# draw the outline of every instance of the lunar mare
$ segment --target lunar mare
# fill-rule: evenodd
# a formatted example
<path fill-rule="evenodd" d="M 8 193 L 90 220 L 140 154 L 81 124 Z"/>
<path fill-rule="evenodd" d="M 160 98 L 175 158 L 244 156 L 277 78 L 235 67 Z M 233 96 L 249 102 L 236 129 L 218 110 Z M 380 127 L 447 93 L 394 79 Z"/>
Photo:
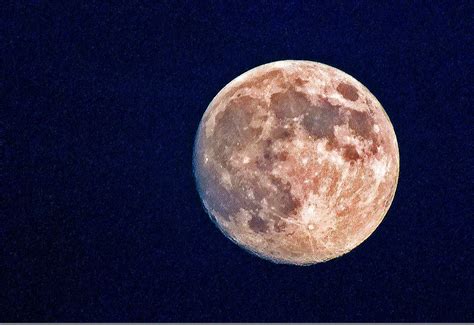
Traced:
<path fill-rule="evenodd" d="M 227 237 L 253 253 L 275 262 L 301 265 L 322 262 L 345 254 L 363 242 L 378 226 L 390 207 L 397 185 L 399 170 L 399 158 L 397 140 L 390 120 L 379 102 L 362 84 L 344 72 L 323 64 L 307 61 L 278 61 L 255 68 L 234 79 L 218 93 L 204 113 L 196 136 L 193 161 L 196 180 L 201 199 L 211 218 Z"/>

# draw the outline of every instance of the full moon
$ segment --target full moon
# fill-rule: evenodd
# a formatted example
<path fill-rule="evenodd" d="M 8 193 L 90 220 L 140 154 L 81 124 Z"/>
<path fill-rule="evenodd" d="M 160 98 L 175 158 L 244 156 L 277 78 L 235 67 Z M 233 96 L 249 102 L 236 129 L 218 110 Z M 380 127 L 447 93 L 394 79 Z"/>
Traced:
<path fill-rule="evenodd" d="M 399 157 L 397 140 L 392 124 L 382 106 L 366 87 L 349 75 L 335 68 L 317 62 L 288 60 L 270 63 L 255 68 L 237 77 L 223 88 L 210 103 L 201 120 L 195 140 L 193 160 L 194 173 L 202 202 L 210 217 L 224 234 L 238 245 L 259 256 L 274 262 L 301 265 L 314 264 L 332 259 L 351 251 L 371 235 L 381 222 L 389 209 L 396 190 L 399 172 Z"/>

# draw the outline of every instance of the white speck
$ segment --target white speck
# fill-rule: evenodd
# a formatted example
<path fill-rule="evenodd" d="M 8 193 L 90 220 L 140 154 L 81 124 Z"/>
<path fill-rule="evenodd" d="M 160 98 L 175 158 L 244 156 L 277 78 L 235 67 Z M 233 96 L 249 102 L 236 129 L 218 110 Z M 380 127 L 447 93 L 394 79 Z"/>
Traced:
<path fill-rule="evenodd" d="M 223 184 L 230 186 L 232 186 L 231 176 L 230 175 L 228 172 L 223 172 L 222 174 L 222 178 Z"/>
<path fill-rule="evenodd" d="M 250 162 L 250 158 L 247 156 L 244 157 L 242 162 L 244 163 L 242 164 L 246 164 Z"/>
<path fill-rule="evenodd" d="M 252 199 L 256 199 L 255 198 L 254 194 L 252 190 L 249 190 L 247 194 L 248 197 Z"/>
<path fill-rule="evenodd" d="M 387 165 L 385 161 L 381 160 L 375 160 L 371 165 L 371 167 L 377 180 L 377 181 L 381 181 L 382 179 L 385 175 L 387 171 Z"/>
<path fill-rule="evenodd" d="M 308 163 L 309 159 L 308 157 L 304 157 L 303 159 L 302 157 L 302 164 L 305 165 Z"/>
<path fill-rule="evenodd" d="M 313 230 L 315 228 L 313 224 L 309 224 L 308 227 L 309 230 Z"/>
<path fill-rule="evenodd" d="M 376 123 L 373 128 L 373 129 L 375 133 L 379 133 L 380 129 L 378 125 Z"/>
<path fill-rule="evenodd" d="M 343 160 L 341 155 L 337 154 L 335 155 L 330 155 L 330 161 L 336 164 L 337 165 L 342 165 L 344 164 L 344 160 Z"/>
<path fill-rule="evenodd" d="M 321 233 L 325 233 L 336 227 L 336 219 L 334 215 L 333 211 L 331 207 L 327 206 L 326 202 L 319 197 L 313 193 L 311 193 L 308 198 L 303 204 L 301 212 L 301 218 L 303 223 L 307 224 L 308 229 L 312 229 L 311 226 L 314 227 L 315 223 L 318 227 L 318 229 Z"/>
<path fill-rule="evenodd" d="M 302 218 L 304 222 L 307 222 L 315 218 L 315 207 L 311 202 L 307 202 L 310 200 L 308 200 L 303 207 L 301 213 Z"/>
<path fill-rule="evenodd" d="M 297 139 L 294 144 L 296 148 L 299 148 L 300 149 L 304 147 L 304 145 L 303 141 L 302 141 L 299 139 Z"/>
<path fill-rule="evenodd" d="M 316 152 L 317 150 L 318 154 L 322 154 L 326 152 L 326 151 L 324 147 L 326 145 L 322 142 L 318 142 L 320 143 L 317 143 L 316 148 Z"/>

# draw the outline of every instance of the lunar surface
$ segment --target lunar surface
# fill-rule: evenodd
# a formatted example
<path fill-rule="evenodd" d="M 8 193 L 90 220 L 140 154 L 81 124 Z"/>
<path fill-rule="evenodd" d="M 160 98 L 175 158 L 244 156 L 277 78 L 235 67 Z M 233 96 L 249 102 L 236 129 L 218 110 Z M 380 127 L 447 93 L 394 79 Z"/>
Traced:
<path fill-rule="evenodd" d="M 278 61 L 255 68 L 234 79 L 217 94 L 204 113 L 196 137 L 193 162 L 198 189 L 204 205 L 211 218 L 226 236 L 242 247 L 259 256 L 275 262 L 302 265 L 326 261 L 347 253 L 364 241 L 379 225 L 390 207 L 396 189 L 399 172 L 399 158 L 397 140 L 390 120 L 379 102 L 362 84 L 344 72 L 323 64 L 307 61 Z"/>

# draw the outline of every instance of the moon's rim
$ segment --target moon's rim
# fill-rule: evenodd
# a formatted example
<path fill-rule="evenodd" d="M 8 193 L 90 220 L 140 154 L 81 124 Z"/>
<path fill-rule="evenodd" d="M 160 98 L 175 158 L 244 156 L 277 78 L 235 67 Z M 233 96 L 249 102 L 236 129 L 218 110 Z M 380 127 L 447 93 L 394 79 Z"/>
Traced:
<path fill-rule="evenodd" d="M 290 59 L 274 61 L 257 66 L 239 75 L 226 84 L 213 98 L 202 115 L 193 142 L 193 156 L 192 161 L 193 173 L 201 203 L 209 217 L 223 235 L 229 239 L 239 247 L 251 254 L 273 263 L 278 264 L 301 266 L 309 266 L 330 261 L 347 254 L 361 246 L 375 231 L 381 224 L 387 215 L 394 201 L 399 182 L 400 170 L 400 151 L 396 134 L 391 120 L 383 106 L 374 94 L 363 84 L 351 75 L 335 67 L 320 62 L 307 60 L 297 60 Z M 240 82 L 249 78 L 249 76 L 259 71 L 273 67 L 284 68 L 292 64 L 300 64 L 304 63 L 317 66 L 320 65 L 335 70 L 348 78 L 352 82 L 356 83 L 367 92 L 378 105 L 382 112 L 385 116 L 392 130 L 396 146 L 397 170 L 394 187 L 395 189 L 390 200 L 390 203 L 384 214 L 380 217 L 379 221 L 370 233 L 354 247 L 346 250 L 336 256 L 315 261 L 301 262 L 286 259 L 274 258 L 256 251 L 244 244 L 239 242 L 226 232 L 206 206 L 201 193 L 200 183 L 196 171 L 196 146 L 198 141 L 201 128 L 206 114 L 220 96 L 226 93 L 228 89 L 232 87 L 234 83 Z"/>

